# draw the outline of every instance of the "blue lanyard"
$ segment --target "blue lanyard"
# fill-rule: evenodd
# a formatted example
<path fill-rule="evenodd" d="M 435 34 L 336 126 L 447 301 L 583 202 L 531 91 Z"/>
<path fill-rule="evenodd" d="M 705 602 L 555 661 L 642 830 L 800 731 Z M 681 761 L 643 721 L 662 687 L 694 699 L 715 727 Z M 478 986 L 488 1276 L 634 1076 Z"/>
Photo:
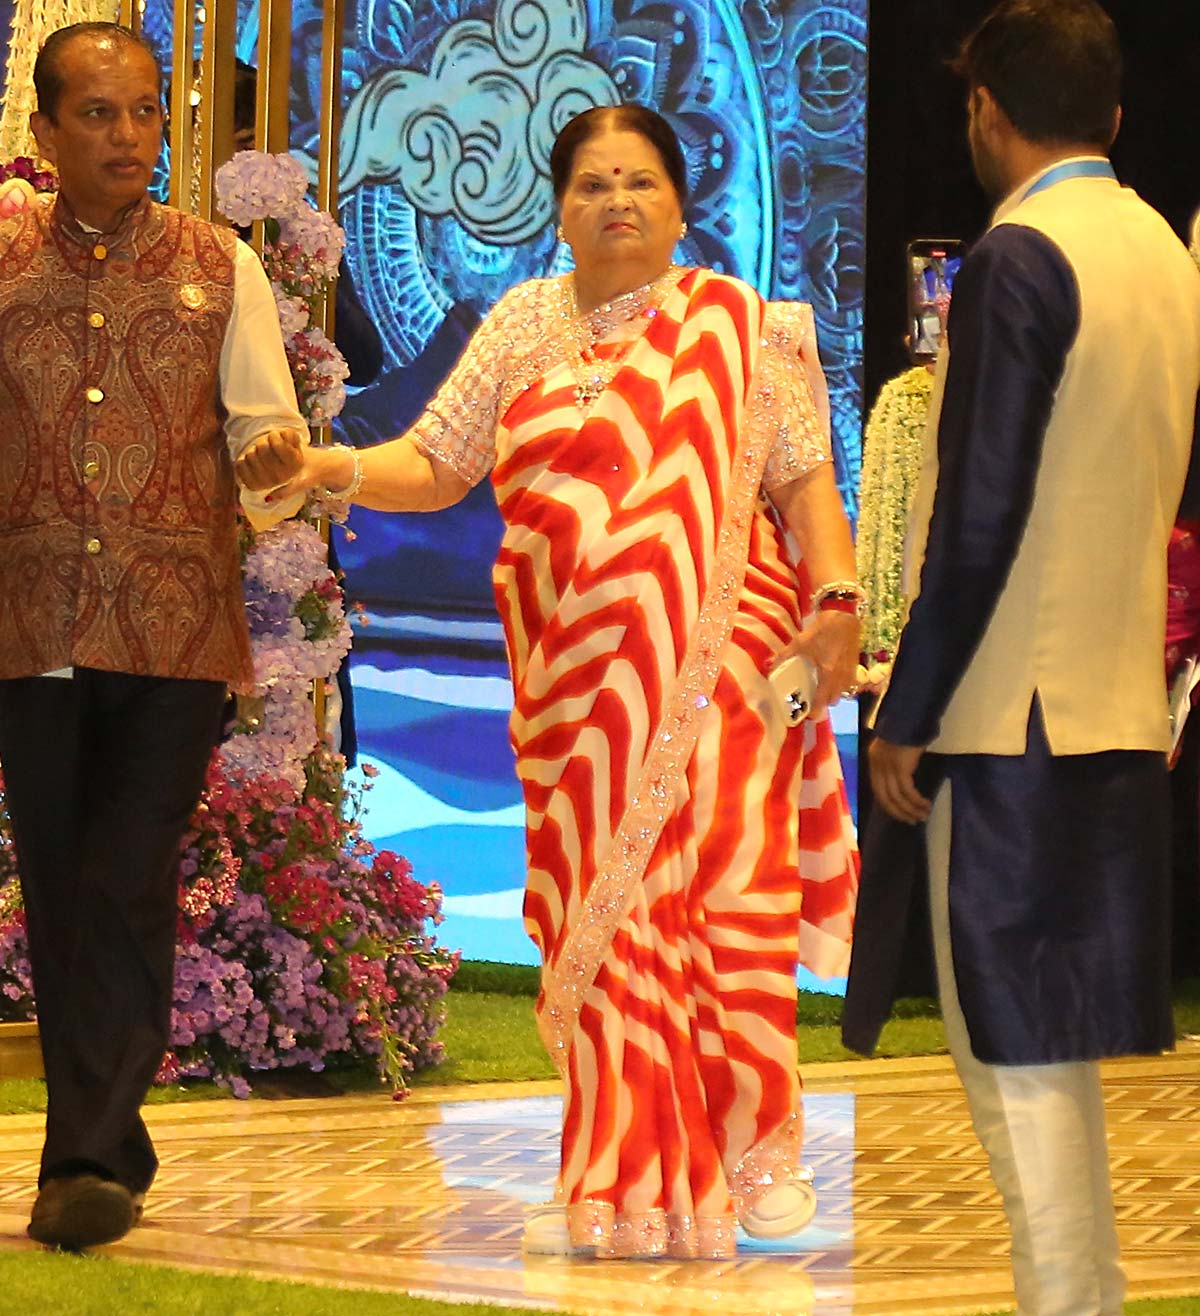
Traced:
<path fill-rule="evenodd" d="M 1066 162 L 1051 169 L 1033 184 L 1024 194 L 1023 200 L 1070 178 L 1083 177 L 1101 177 L 1116 180 L 1116 173 L 1108 160 L 1087 159 Z"/>

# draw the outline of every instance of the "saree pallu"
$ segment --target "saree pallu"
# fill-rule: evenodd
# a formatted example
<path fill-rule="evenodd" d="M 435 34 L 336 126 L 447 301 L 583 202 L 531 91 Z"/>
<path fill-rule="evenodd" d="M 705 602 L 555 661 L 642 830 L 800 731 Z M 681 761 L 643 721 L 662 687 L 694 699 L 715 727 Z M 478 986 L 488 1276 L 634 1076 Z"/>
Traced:
<path fill-rule="evenodd" d="M 821 973 L 844 972 L 857 863 L 833 734 L 825 717 L 788 730 L 764 675 L 802 626 L 800 602 L 811 592 L 759 490 L 774 434 L 744 422 L 766 365 L 764 304 L 746 284 L 693 270 L 670 292 L 624 355 L 617 375 L 585 415 L 576 401 L 576 380 L 561 354 L 526 372 L 524 386 L 498 416 L 492 477 L 506 530 L 493 577 L 515 684 L 512 740 L 527 807 L 528 878 L 524 920 L 544 959 L 538 1027 L 566 1081 L 560 1188 L 572 1241 L 606 1256 L 724 1257 L 735 1250 L 737 1219 L 760 1193 L 798 1170 L 802 1128 L 795 1028 L 797 956 Z"/>

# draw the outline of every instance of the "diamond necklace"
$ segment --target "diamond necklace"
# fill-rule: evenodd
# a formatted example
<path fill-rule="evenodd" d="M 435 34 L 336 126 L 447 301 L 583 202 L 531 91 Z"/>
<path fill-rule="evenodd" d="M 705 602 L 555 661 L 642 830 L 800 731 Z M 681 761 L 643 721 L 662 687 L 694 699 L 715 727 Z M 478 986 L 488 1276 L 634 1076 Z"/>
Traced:
<path fill-rule="evenodd" d="M 623 349 L 611 356 L 596 356 L 596 346 L 613 330 L 643 315 L 652 316 L 657 313 L 658 305 L 683 274 L 682 268 L 673 264 L 657 278 L 585 313 L 580 311 L 574 275 L 564 281 L 565 307 L 570 352 L 568 362 L 576 381 L 575 400 L 580 409 L 586 412 L 612 382 L 621 367 L 633 340 L 627 340 Z"/>

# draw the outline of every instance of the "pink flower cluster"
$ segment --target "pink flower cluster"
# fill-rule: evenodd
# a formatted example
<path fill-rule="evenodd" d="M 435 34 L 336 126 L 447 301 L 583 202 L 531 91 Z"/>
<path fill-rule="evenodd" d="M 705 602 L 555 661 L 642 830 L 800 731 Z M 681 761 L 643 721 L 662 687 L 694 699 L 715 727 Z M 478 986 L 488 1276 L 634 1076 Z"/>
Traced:
<path fill-rule="evenodd" d="M 312 871 L 304 864 L 295 862 L 265 876 L 265 893 L 273 906 L 296 929 L 312 933 L 321 932 L 333 927 L 341 917 L 346 907 L 346 902 L 329 877 Z"/>
<path fill-rule="evenodd" d="M 325 424 L 339 414 L 345 403 L 345 390 L 343 382 L 349 375 L 349 368 L 342 354 L 320 329 L 313 327 L 290 336 L 285 346 L 296 389 L 297 399 L 301 413 L 314 424 Z"/>
<path fill-rule="evenodd" d="M 372 866 L 377 898 L 384 909 L 391 915 L 419 923 L 429 920 L 436 925 L 442 922 L 441 906 L 442 894 L 440 886 L 435 882 L 425 886 L 415 880 L 411 863 L 403 857 L 386 850 L 375 853 Z"/>
<path fill-rule="evenodd" d="M 306 203 L 277 218 L 278 234 L 264 249 L 264 264 L 269 277 L 291 293 L 307 298 L 326 289 L 330 281 L 336 277 L 345 246 L 345 232 L 327 212 L 319 211 Z"/>
<path fill-rule="evenodd" d="M 0 164 L 0 183 L 16 178 L 24 180 L 38 193 L 57 192 L 58 182 L 56 174 L 50 171 L 39 169 L 35 160 L 27 156 L 18 156 L 10 161 Z"/>

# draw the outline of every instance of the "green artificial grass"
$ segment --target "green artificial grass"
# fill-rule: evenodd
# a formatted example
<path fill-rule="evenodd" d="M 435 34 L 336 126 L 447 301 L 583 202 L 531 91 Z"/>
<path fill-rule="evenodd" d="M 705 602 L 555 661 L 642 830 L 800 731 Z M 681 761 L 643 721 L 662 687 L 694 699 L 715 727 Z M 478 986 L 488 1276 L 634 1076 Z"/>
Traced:
<path fill-rule="evenodd" d="M 528 1309 L 420 1299 L 401 1294 L 327 1288 L 281 1281 L 266 1281 L 181 1271 L 154 1265 L 119 1263 L 103 1257 L 78 1257 L 39 1252 L 0 1253 L 0 1292 L 4 1293 L 3 1310 L 25 1316 L 144 1316 L 209 1316 L 216 1311 L 225 1316 L 528 1316 Z M 1127 1303 L 1126 1316 L 1200 1316 L 1199 1297 Z M 541 1316 L 566 1316 L 561 1312 L 543 1312 Z"/>
<path fill-rule="evenodd" d="M 451 993 L 491 993 L 504 995 L 536 997 L 539 989 L 540 971 L 537 967 L 485 961 L 473 961 L 463 960 L 451 982 Z"/>
<path fill-rule="evenodd" d="M 1177 1037 L 1200 1037 L 1200 979 L 1187 979 L 1175 985 L 1174 992 L 1174 1012 Z"/>
<path fill-rule="evenodd" d="M 0 1291 L 5 1312 L 27 1316 L 137 1316 L 144 1314 L 179 1316 L 374 1316 L 529 1316 L 529 1310 L 426 1300 L 395 1293 L 337 1289 L 279 1281 L 266 1281 L 189 1272 L 153 1265 L 119 1263 L 106 1258 L 23 1252 L 0 1254 Z"/>
<path fill-rule="evenodd" d="M 413 1086 L 500 1081 L 524 1081 L 555 1078 L 555 1070 L 537 1034 L 533 999 L 527 995 L 509 995 L 471 990 L 450 993 L 447 1008 L 447 1021 L 441 1033 L 447 1058 L 440 1066 L 416 1074 Z"/>
<path fill-rule="evenodd" d="M 1124 1303 L 1125 1316 L 1200 1316 L 1200 1297 L 1185 1297 L 1183 1298 L 1133 1301 Z M 1002 1312 L 988 1313 L 984 1316 L 1012 1316 L 1012 1308 Z"/>

